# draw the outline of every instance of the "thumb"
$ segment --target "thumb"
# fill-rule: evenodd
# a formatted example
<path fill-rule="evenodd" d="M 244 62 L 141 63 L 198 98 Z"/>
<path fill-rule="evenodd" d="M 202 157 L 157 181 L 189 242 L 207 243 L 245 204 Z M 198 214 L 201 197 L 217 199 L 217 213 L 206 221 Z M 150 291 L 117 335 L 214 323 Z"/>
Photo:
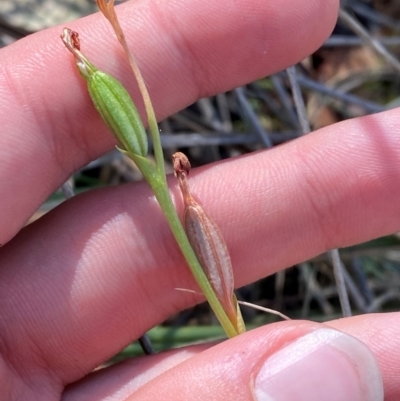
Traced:
<path fill-rule="evenodd" d="M 338 401 L 376 401 L 383 400 L 383 386 L 381 376 L 376 359 L 369 348 L 359 340 L 345 333 L 326 328 L 320 328 L 311 331 L 282 346 L 266 358 L 260 361 L 259 369 L 255 371 L 253 386 L 254 399 L 258 401 L 288 401 L 313 400 Z"/>
<path fill-rule="evenodd" d="M 139 389 L 129 400 L 157 400 L 163 394 L 162 399 L 187 400 L 225 400 L 230 399 L 252 401 L 383 401 L 383 386 L 381 376 L 376 359 L 368 347 L 356 338 L 342 332 L 320 325 L 308 322 L 290 322 L 271 325 L 249 332 L 217 345 L 168 370 Z"/>

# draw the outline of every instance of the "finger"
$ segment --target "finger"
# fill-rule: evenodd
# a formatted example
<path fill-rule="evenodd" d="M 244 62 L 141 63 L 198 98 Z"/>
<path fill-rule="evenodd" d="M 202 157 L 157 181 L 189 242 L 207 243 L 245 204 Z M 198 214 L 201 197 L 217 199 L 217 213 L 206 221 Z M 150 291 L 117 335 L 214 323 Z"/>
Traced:
<path fill-rule="evenodd" d="M 309 0 L 306 6 L 292 0 L 265 2 L 244 0 L 227 3 L 223 2 L 192 0 L 189 7 L 185 0 L 172 2 L 143 0 L 131 2 L 118 8 L 121 20 L 145 78 L 159 119 L 191 103 L 200 97 L 226 90 L 291 65 L 316 49 L 329 34 L 336 18 L 337 1 Z M 3 196 L 0 211 L 0 244 L 4 243 L 15 234 L 43 201 L 68 178 L 71 173 L 110 148 L 114 141 L 96 114 L 87 94 L 84 83 L 74 67 L 72 58 L 58 38 L 62 30 L 58 27 L 28 37 L 1 51 L 0 78 L 0 121 L 4 134 L 0 136 L 0 192 Z M 96 65 L 122 79 L 141 106 L 132 75 L 111 30 L 104 18 L 97 14 L 68 25 L 80 32 L 84 51 Z"/>
<path fill-rule="evenodd" d="M 385 393 L 385 401 L 395 401 L 400 399 L 400 382 L 399 378 L 400 366 L 400 360 L 398 357 L 398 350 L 400 346 L 400 339 L 398 335 L 400 328 L 400 312 L 392 313 L 354 316 L 350 318 L 339 319 L 328 323 L 328 325 L 345 332 L 363 341 L 372 351 L 377 359 L 380 369 L 382 375 Z"/>
<path fill-rule="evenodd" d="M 0 264 L 4 267 L 0 271 L 0 309 L 4 333 L 11 323 L 15 332 L 14 338 L 7 339 L 10 349 L 20 349 L 26 363 L 22 370 L 29 372 L 36 360 L 28 359 L 29 349 L 23 349 L 13 342 L 27 335 L 40 345 L 41 357 L 66 381 L 75 380 L 114 354 L 133 339 L 174 313 L 200 300 L 197 296 L 181 293 L 176 288 L 196 289 L 195 285 L 156 203 L 145 185 L 137 184 L 87 193 L 72 200 L 26 229 L 1 251 Z M 400 148 L 395 127 L 399 126 L 396 110 L 330 127 L 273 150 L 234 159 L 195 171 L 191 180 L 192 191 L 221 228 L 230 249 L 234 268 L 236 285 L 240 286 L 336 246 L 346 246 L 399 230 L 400 205 L 397 200 L 400 195 Z M 15 326 L 15 315 L 22 324 Z M 51 336 L 53 342 L 42 342 Z"/>
<path fill-rule="evenodd" d="M 189 359 L 212 346 L 211 342 L 210 344 L 199 344 L 179 349 L 175 349 L 148 356 L 132 358 L 106 368 L 92 372 L 83 379 L 68 386 L 63 393 L 62 401 L 101 401 L 113 396 L 113 401 L 125 400 L 141 387 L 161 374 Z"/>
<path fill-rule="evenodd" d="M 181 350 L 176 353 L 151 357 L 140 361 L 143 365 L 134 361 L 111 369 L 107 372 L 95 374 L 66 392 L 64 400 L 87 401 L 91 399 L 106 399 L 112 394 L 117 395 L 116 400 L 159 400 L 161 393 L 163 398 L 178 400 L 197 400 L 212 399 L 217 401 L 229 399 L 255 401 L 274 400 L 281 401 L 304 400 L 378 401 L 383 399 L 383 386 L 377 362 L 369 348 L 363 343 L 351 336 L 315 323 L 298 321 L 270 325 L 244 334 L 214 346 L 196 355 L 192 352 L 187 359 Z"/>

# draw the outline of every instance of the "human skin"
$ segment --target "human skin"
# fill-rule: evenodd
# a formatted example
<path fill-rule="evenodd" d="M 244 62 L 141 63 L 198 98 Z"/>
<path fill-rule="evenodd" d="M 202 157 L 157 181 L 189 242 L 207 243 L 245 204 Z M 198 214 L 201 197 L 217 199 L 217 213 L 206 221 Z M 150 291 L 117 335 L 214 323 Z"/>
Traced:
<path fill-rule="evenodd" d="M 398 313 L 366 315 L 320 324 L 300 320 L 269 325 L 216 345 L 203 345 L 136 360 L 87 376 L 93 369 L 149 329 L 179 311 L 199 301 L 197 296 L 176 291 L 176 287 L 197 288 L 148 187 L 141 183 L 93 191 L 71 199 L 35 223 L 23 228 L 24 224 L 41 203 L 75 171 L 116 145 L 92 107 L 84 85 L 59 38 L 61 27 L 40 32 L 1 50 L 0 64 L 0 202 L 0 354 L 0 400 L 89 401 L 99 400 L 218 399 L 252 400 L 259 365 L 279 350 L 318 329 L 332 327 L 357 338 L 366 345 L 362 355 L 375 355 L 382 377 L 386 400 L 398 400 L 400 395 L 399 325 Z M 400 175 L 399 112 L 394 110 L 329 126 L 283 146 L 193 170 L 190 181 L 192 191 L 220 226 L 231 252 L 237 286 L 241 286 L 332 248 L 347 246 L 400 230 Z M 255 0 L 170 2 L 142 0 L 117 7 L 119 14 L 150 91 L 159 120 L 202 97 L 227 90 L 291 66 L 316 49 L 332 31 L 336 19 L 338 2 L 333 0 L 299 2 L 292 0 L 261 2 Z M 128 66 L 105 19 L 97 14 L 68 25 L 80 33 L 84 53 L 100 68 L 118 77 L 139 100 Z M 171 191 L 180 212 L 183 208 L 175 180 L 170 180 Z M 331 379 L 327 362 L 325 380 Z"/>

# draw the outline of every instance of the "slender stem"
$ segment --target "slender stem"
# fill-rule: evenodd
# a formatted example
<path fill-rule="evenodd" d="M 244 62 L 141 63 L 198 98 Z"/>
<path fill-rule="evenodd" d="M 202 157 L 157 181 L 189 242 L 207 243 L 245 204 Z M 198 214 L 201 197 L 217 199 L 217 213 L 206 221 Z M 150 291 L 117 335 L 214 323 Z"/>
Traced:
<path fill-rule="evenodd" d="M 338 249 L 334 249 L 329 251 L 332 261 L 334 274 L 336 283 L 337 283 L 338 293 L 342 311 L 344 317 L 348 317 L 352 315 L 351 308 L 346 287 L 345 282 L 342 263 L 340 259 L 340 255 L 339 254 Z"/>
<path fill-rule="evenodd" d="M 141 93 L 147 114 L 148 124 L 153 143 L 153 147 L 156 163 L 162 177 L 166 177 L 164 164 L 164 160 L 158 126 L 153 106 L 146 86 L 143 78 L 135 60 L 132 54 L 129 50 L 126 41 L 125 36 L 122 36 L 120 42 L 124 49 L 129 59 L 130 64 L 134 73 L 136 79 Z"/>

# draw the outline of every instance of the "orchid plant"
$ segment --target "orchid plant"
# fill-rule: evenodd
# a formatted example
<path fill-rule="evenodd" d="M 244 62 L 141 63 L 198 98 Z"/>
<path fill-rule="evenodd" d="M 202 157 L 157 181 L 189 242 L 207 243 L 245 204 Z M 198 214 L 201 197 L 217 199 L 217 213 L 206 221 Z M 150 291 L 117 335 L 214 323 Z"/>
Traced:
<path fill-rule="evenodd" d="M 185 228 L 183 227 L 172 201 L 167 183 L 164 165 L 164 160 L 156 117 L 150 97 L 143 78 L 133 55 L 130 51 L 124 34 L 115 12 L 114 0 L 97 0 L 98 7 L 110 23 L 128 58 L 142 96 L 147 116 L 147 123 L 153 143 L 155 162 L 147 158 L 148 146 L 146 130 L 135 105 L 128 93 L 118 80 L 94 66 L 80 50 L 80 42 L 78 33 L 65 28 L 61 37 L 66 47 L 74 56 L 76 65 L 81 75 L 86 81 L 89 94 L 97 111 L 120 144 L 119 150 L 134 161 L 152 190 L 164 214 L 174 236 L 198 285 L 224 329 L 228 337 L 233 337 L 245 331 L 245 327 L 234 292 L 233 272 L 228 251 L 220 231 L 215 223 L 205 212 L 200 204 L 195 201 L 189 190 L 187 180 L 190 164 L 186 157 L 180 153 L 174 155 L 173 165 L 183 197 L 185 206 L 184 219 Z"/>

